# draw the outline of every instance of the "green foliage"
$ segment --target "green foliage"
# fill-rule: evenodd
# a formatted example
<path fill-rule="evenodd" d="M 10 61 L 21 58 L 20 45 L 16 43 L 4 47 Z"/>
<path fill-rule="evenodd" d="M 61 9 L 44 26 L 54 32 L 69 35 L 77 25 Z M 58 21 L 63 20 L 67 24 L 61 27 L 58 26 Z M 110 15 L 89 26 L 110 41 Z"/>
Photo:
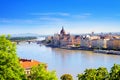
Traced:
<path fill-rule="evenodd" d="M 96 80 L 108 80 L 109 78 L 109 74 L 107 68 L 104 67 L 100 67 L 97 69 Z"/>
<path fill-rule="evenodd" d="M 110 80 L 120 80 L 120 65 L 116 64 L 113 64 L 115 65 L 111 68 L 110 75 Z"/>
<path fill-rule="evenodd" d="M 61 76 L 60 79 L 63 80 L 73 80 L 72 75 L 69 74 L 65 74 Z"/>
<path fill-rule="evenodd" d="M 86 69 L 85 72 L 85 80 L 95 80 L 96 79 L 96 75 L 97 71 L 96 69 Z"/>
<path fill-rule="evenodd" d="M 19 60 L 16 54 L 16 45 L 15 44 L 11 42 L 7 39 L 6 38 L 3 34 L 1 37 L 0 35 L 0 80 L 23 80 L 21 79 L 25 78 L 24 71 L 21 67 L 19 61 Z"/>
<path fill-rule="evenodd" d="M 9 33 L 6 38 L 6 39 L 10 40 L 11 36 Z"/>
<path fill-rule="evenodd" d="M 99 69 L 86 69 L 84 72 L 86 73 L 82 74 L 78 74 L 78 77 L 77 75 L 78 79 L 79 80 L 108 80 L 109 74 L 106 68 L 102 67 L 97 68 Z"/>
<path fill-rule="evenodd" d="M 31 71 L 30 80 L 58 80 L 56 76 L 56 75 L 55 71 L 49 72 L 51 71 L 46 70 L 45 65 L 46 64 L 40 64 L 40 65 L 32 67 Z"/>

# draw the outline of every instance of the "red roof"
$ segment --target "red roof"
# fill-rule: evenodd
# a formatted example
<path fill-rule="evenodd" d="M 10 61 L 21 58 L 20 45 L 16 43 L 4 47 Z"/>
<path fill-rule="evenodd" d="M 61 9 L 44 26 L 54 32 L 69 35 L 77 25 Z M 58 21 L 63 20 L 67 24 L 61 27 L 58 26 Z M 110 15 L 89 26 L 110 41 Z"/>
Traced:
<path fill-rule="evenodd" d="M 20 63 L 22 67 L 26 69 L 26 68 L 30 68 L 34 66 L 39 66 L 37 65 L 41 63 L 35 60 L 30 60 L 24 59 L 20 59 Z"/>

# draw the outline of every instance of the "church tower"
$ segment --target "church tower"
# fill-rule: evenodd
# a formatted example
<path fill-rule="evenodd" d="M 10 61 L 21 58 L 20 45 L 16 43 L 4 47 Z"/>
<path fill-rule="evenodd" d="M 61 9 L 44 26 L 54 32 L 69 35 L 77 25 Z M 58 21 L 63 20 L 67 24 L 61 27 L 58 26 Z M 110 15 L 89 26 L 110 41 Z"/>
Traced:
<path fill-rule="evenodd" d="M 60 34 L 65 35 L 66 33 L 64 29 L 64 27 L 62 27 L 62 31 L 61 29 Z"/>

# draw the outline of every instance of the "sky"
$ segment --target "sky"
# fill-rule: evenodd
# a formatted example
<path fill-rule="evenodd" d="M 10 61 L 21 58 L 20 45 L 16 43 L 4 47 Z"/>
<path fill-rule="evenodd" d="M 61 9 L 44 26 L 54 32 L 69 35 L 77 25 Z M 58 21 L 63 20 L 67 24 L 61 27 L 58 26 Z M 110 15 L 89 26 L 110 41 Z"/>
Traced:
<path fill-rule="evenodd" d="M 59 32 L 63 26 L 66 31 L 66 32 L 74 34 L 87 33 L 96 32 L 94 33 L 109 32 L 120 32 L 120 0 L 0 0 L 0 34 L 15 34 L 32 33 L 45 35 L 48 34 L 60 33 Z"/>

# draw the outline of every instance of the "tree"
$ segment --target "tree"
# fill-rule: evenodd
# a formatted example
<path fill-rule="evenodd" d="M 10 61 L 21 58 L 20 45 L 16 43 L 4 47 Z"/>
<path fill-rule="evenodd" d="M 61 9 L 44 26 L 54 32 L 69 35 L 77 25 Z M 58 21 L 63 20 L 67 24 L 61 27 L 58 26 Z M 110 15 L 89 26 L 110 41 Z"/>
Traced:
<path fill-rule="evenodd" d="M 6 37 L 6 39 L 10 40 L 11 36 L 9 33 Z"/>
<path fill-rule="evenodd" d="M 109 74 L 108 71 L 105 67 L 100 67 L 97 69 L 86 69 L 84 72 L 86 73 L 78 74 L 77 78 L 78 76 L 78 80 L 120 80 L 120 65 L 116 64 L 114 64 L 114 65 L 111 69 Z"/>
<path fill-rule="evenodd" d="M 109 80 L 109 74 L 107 68 L 103 67 L 99 67 L 97 70 L 96 79 L 99 80 Z"/>
<path fill-rule="evenodd" d="M 88 80 L 96 80 L 96 74 L 97 70 L 95 69 L 86 69 L 85 72 L 85 79 Z"/>
<path fill-rule="evenodd" d="M 16 54 L 16 45 L 7 39 L 6 38 L 3 34 L 1 37 L 0 35 L 0 80 L 21 80 L 25 78 L 24 71 L 21 67 L 20 64 L 19 60 Z"/>
<path fill-rule="evenodd" d="M 77 78 L 78 76 L 78 80 L 109 80 L 109 74 L 106 68 L 102 67 L 97 68 L 99 69 L 87 69 L 83 72 L 86 72 L 84 74 L 82 73 L 83 74 L 78 74 Z"/>
<path fill-rule="evenodd" d="M 78 79 L 79 80 L 84 80 L 85 79 L 85 75 L 82 73 L 77 75 Z"/>
<path fill-rule="evenodd" d="M 65 74 L 61 76 L 60 79 L 63 80 L 73 80 L 72 75 L 69 74 Z"/>
<path fill-rule="evenodd" d="M 58 80 L 56 75 L 55 72 L 56 71 L 51 71 L 51 72 L 47 70 L 46 71 L 45 64 L 41 64 L 43 63 L 40 64 L 37 66 L 32 67 L 30 76 L 30 80 Z"/>
<path fill-rule="evenodd" d="M 86 69 L 84 72 L 86 73 L 82 74 L 78 74 L 77 78 L 78 76 L 78 80 L 96 80 L 96 76 L 97 70 L 95 69 Z"/>
<path fill-rule="evenodd" d="M 120 80 L 120 65 L 116 64 L 113 64 L 115 65 L 111 68 L 110 75 L 110 80 Z"/>

